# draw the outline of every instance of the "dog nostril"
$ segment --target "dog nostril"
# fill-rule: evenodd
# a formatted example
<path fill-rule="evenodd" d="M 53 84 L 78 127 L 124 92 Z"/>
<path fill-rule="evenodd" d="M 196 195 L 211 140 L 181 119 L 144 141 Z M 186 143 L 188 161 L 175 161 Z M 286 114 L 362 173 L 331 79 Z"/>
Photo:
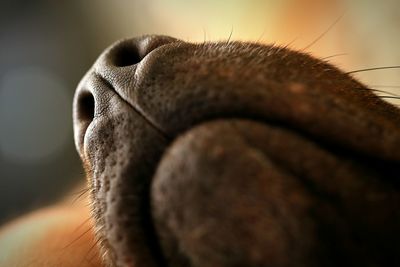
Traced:
<path fill-rule="evenodd" d="M 112 61 L 115 66 L 119 67 L 123 67 L 133 65 L 139 63 L 141 59 L 138 49 L 133 45 L 125 45 L 117 48 L 112 57 Z"/>
<path fill-rule="evenodd" d="M 93 95 L 89 92 L 83 92 L 79 97 L 77 103 L 77 115 L 79 120 L 84 121 L 92 121 L 94 117 L 95 109 L 95 101 Z"/>

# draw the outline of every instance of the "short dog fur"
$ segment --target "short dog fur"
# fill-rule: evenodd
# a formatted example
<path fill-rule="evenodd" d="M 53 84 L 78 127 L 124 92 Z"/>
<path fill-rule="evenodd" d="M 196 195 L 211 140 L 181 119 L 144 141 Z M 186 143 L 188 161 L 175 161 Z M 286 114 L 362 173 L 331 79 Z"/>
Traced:
<path fill-rule="evenodd" d="M 74 101 L 75 142 L 87 173 L 94 233 L 87 235 L 82 250 L 73 251 L 67 246 L 59 256 L 68 255 L 83 259 L 89 249 L 96 252 L 90 260 L 81 261 L 82 266 L 92 266 L 188 267 L 217 267 L 258 266 L 273 267 L 362 266 L 371 267 L 400 265 L 400 214 L 399 210 L 400 136 L 400 110 L 377 97 L 370 89 L 330 64 L 307 54 L 282 47 L 240 42 L 226 42 L 194 44 L 163 36 L 144 36 L 117 42 L 103 53 L 78 85 Z"/>

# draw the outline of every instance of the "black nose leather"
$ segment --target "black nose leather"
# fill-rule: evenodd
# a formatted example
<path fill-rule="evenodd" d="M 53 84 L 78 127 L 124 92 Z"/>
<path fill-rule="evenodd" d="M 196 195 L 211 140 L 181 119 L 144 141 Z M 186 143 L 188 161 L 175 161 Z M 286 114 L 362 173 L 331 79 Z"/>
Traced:
<path fill-rule="evenodd" d="M 86 130 L 96 115 L 105 110 L 107 103 L 104 98 L 105 87 L 114 88 L 123 88 L 123 90 L 130 90 L 130 83 L 134 82 L 136 69 L 142 60 L 149 54 L 156 49 L 164 45 L 177 41 L 178 40 L 167 36 L 161 36 L 151 35 L 121 40 L 113 44 L 102 53 L 93 66 L 88 72 L 79 84 L 75 94 L 73 108 L 74 112 L 75 140 L 78 150 L 82 149 L 83 138 Z"/>

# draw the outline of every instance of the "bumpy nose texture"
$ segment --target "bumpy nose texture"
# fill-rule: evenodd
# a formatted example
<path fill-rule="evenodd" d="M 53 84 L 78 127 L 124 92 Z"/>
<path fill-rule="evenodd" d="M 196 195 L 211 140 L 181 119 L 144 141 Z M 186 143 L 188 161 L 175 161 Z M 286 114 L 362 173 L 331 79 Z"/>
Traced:
<path fill-rule="evenodd" d="M 113 66 L 120 67 L 132 66 L 138 63 L 149 53 L 153 50 L 163 45 L 176 41 L 174 38 L 166 36 L 144 36 L 138 38 L 122 40 L 116 43 L 109 48 L 109 50 L 104 53 L 106 63 L 108 63 L 109 67 Z"/>
<path fill-rule="evenodd" d="M 127 81 L 132 80 L 135 71 L 138 65 L 150 52 L 163 45 L 177 41 L 176 39 L 165 36 L 156 36 L 153 35 L 149 36 L 145 36 L 137 38 L 121 40 L 117 42 L 113 45 L 106 49 L 96 62 L 94 66 L 94 71 L 102 77 L 112 84 L 117 83 L 117 86 L 122 83 L 126 86 Z"/>
<path fill-rule="evenodd" d="M 104 112 L 107 108 L 108 102 L 104 98 L 104 90 L 111 90 L 128 92 L 133 90 L 133 85 L 135 78 L 135 71 L 138 65 L 150 52 L 163 45 L 178 41 L 172 37 L 151 35 L 141 37 L 121 40 L 113 44 L 102 53 L 93 66 L 79 84 L 75 94 L 74 105 L 74 116 L 75 138 L 77 148 L 81 150 L 83 143 L 83 138 L 88 127 L 99 111 Z"/>

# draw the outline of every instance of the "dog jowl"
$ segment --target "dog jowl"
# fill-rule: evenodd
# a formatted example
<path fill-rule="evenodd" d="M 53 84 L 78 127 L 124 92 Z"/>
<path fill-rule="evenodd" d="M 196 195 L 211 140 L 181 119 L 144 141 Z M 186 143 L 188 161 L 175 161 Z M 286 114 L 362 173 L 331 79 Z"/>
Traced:
<path fill-rule="evenodd" d="M 240 42 L 192 44 L 164 36 L 144 36 L 117 42 L 103 53 L 79 84 L 74 101 L 75 142 L 87 172 L 91 194 L 92 216 L 95 222 L 96 235 L 107 264 L 112 266 L 231 267 L 243 266 L 288 267 L 311 266 L 392 266 L 400 265 L 400 193 L 400 110 L 377 97 L 370 89 L 330 64 L 304 53 L 289 50 L 283 47 Z"/>

